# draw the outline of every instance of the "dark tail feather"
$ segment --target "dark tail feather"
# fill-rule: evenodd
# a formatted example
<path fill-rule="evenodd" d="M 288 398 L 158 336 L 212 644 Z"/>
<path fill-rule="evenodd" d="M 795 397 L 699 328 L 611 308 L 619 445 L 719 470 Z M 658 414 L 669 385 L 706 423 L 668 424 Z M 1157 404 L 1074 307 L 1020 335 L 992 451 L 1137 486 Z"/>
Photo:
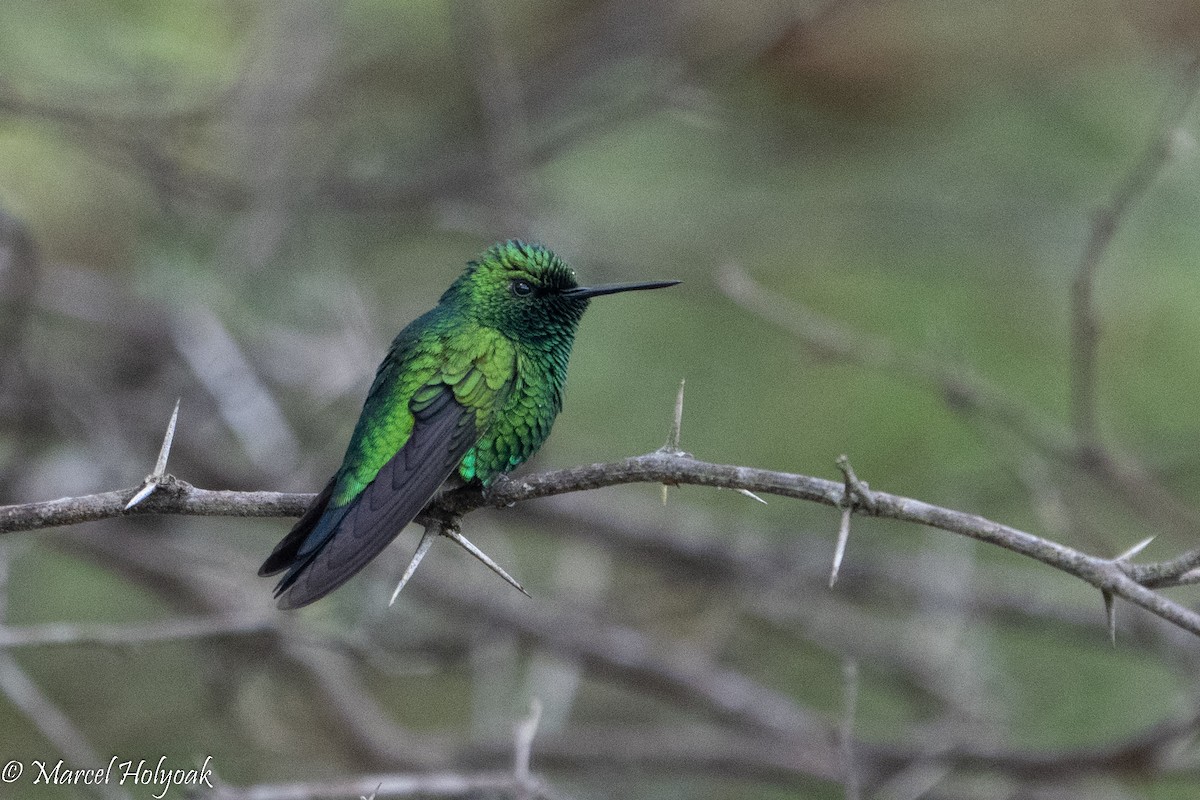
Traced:
<path fill-rule="evenodd" d="M 270 576 L 296 565 L 298 560 L 306 563 L 314 554 L 317 547 L 301 556 L 300 551 L 324 514 L 332 495 L 336 479 L 331 479 L 289 532 L 277 545 L 258 570 L 258 576 Z"/>
<path fill-rule="evenodd" d="M 379 470 L 368 485 L 344 505 L 331 504 L 333 484 L 327 487 L 262 566 L 261 575 L 287 569 L 275 590 L 279 609 L 298 608 L 318 600 L 346 582 L 377 556 L 426 505 L 477 439 L 476 415 L 455 400 L 452 387 L 444 386 L 432 400 L 413 412 L 414 425 L 405 444 Z"/>

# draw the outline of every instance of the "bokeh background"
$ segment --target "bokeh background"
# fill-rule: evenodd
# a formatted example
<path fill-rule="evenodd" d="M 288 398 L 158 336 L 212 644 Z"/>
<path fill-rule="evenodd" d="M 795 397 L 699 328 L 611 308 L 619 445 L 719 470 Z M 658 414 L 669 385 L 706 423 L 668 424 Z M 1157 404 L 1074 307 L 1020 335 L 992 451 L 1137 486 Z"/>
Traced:
<path fill-rule="evenodd" d="M 658 448 L 668 435 L 678 383 L 687 378 L 681 445 L 701 459 L 836 478 L 839 453 L 874 487 L 987 516 L 1102 556 L 1157 535 L 1140 559 L 1163 560 L 1195 546 L 1200 492 L 1200 161 L 1197 114 L 1186 112 L 1200 49 L 1200 5 L 1190 0 L 829 0 L 819 3 L 417 0 L 17 0 L 0 9 L 0 504 L 136 486 L 151 467 L 175 398 L 183 400 L 169 471 L 203 488 L 317 490 L 338 462 L 377 362 L 398 328 L 431 306 L 468 259 L 499 238 L 524 237 L 555 248 L 587 282 L 681 277 L 680 288 L 596 301 L 580 327 L 562 416 L 529 471 L 623 458 Z M 729 491 L 633 485 L 469 514 L 463 532 L 531 588 L 529 601 L 447 542 L 439 542 L 393 608 L 385 603 L 419 535 L 415 527 L 352 584 L 299 615 L 276 612 L 256 567 L 291 521 L 146 516 L 1 537 L 0 758 L 102 766 L 112 754 L 198 765 L 207 755 L 226 784 L 325 783 L 373 774 L 469 775 L 510 768 L 514 725 L 543 705 L 531 762 L 551 796 L 583 798 L 1197 798 L 1200 649 L 1193 637 L 1121 604 L 1113 647 L 1098 594 L 1080 581 L 1000 550 L 909 525 L 856 519 L 840 583 L 826 587 L 838 518 L 834 510 L 773 497 L 766 506 Z M 1111 231 L 1092 281 L 1098 345 L 1090 429 L 1073 406 L 1072 285 L 1088 252 Z M 121 797 L 121 790 L 34 786 L 4 786 L 16 798 Z M 837 733 L 853 728 L 850 780 Z"/>

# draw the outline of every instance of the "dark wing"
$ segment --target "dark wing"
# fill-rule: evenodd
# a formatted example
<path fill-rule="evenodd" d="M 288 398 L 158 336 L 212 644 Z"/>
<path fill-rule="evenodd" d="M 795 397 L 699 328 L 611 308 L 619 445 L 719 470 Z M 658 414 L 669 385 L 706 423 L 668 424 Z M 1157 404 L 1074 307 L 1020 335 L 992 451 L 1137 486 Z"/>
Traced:
<path fill-rule="evenodd" d="M 289 568 L 276 589 L 280 609 L 298 608 L 313 602 L 339 587 L 379 554 L 426 505 L 478 438 L 474 413 L 456 401 L 452 387 L 444 385 L 439 392 L 414 411 L 414 426 L 406 443 L 379 471 L 374 480 L 347 505 L 330 508 L 331 483 L 261 567 L 260 574 L 269 574 Z"/>

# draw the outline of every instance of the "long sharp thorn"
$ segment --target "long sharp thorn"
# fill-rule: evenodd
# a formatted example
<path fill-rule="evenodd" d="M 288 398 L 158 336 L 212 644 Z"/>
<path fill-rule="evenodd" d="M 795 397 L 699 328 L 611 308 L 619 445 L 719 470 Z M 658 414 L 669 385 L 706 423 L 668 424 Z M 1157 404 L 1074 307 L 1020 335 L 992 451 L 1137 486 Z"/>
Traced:
<path fill-rule="evenodd" d="M 181 398 L 177 400 L 167 428 L 153 473 L 154 476 L 161 477 L 165 474 L 166 467 L 175 432 L 176 426 L 181 400 Z"/>
<path fill-rule="evenodd" d="M 525 588 L 500 567 L 488 556 L 457 531 L 450 529 L 445 529 L 441 532 L 450 538 L 512 586 L 528 597 L 532 597 Z"/>
<path fill-rule="evenodd" d="M 1109 637 L 1112 644 L 1115 648 L 1116 642 L 1116 631 L 1115 600 L 1114 595 L 1110 592 L 1102 590 L 1102 596 L 1106 614 Z"/>
<path fill-rule="evenodd" d="M 157 489 L 166 473 L 166 466 L 174 435 L 181 399 L 178 398 L 167 428 L 153 472 L 146 479 L 143 485 L 139 490 L 123 507 L 126 512 L 141 502 Z"/>
<path fill-rule="evenodd" d="M 680 451 L 682 418 L 684 407 L 684 394 L 686 379 L 681 379 L 678 390 L 674 412 L 673 422 L 668 441 L 668 447 L 673 451 Z"/>
<path fill-rule="evenodd" d="M 1139 554 L 1150 544 L 1154 541 L 1155 536 L 1150 536 L 1135 545 L 1120 555 L 1113 559 L 1114 562 L 1121 562 L 1130 560 Z"/>
<path fill-rule="evenodd" d="M 433 540 L 435 535 L 431 527 L 427 527 L 424 532 L 415 553 L 393 593 L 389 602 L 389 606 L 394 604 L 399 594 L 415 572 L 419 564 L 428 550 Z"/>
<path fill-rule="evenodd" d="M 739 488 L 734 491 L 740 494 L 765 505 L 769 503 L 766 500 L 749 490 L 743 488 Z"/>
<path fill-rule="evenodd" d="M 668 455 L 685 455 L 680 445 L 684 398 L 685 380 L 681 379 L 675 405 L 673 417 L 667 440 L 656 452 Z"/>
<path fill-rule="evenodd" d="M 850 521 L 852 510 L 846 507 L 842 513 L 834 556 L 829 581 L 829 588 L 833 588 L 836 583 L 847 545 L 850 532 Z"/>
<path fill-rule="evenodd" d="M 141 488 L 124 506 L 124 510 L 128 511 L 141 502 L 152 493 L 157 488 L 158 484 L 151 480 L 147 480 Z"/>

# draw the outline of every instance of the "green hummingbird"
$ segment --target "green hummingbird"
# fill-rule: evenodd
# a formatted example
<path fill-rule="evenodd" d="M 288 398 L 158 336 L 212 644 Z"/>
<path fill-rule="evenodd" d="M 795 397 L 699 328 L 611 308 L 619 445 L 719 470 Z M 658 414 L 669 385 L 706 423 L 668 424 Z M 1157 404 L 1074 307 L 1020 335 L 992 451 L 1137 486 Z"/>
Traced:
<path fill-rule="evenodd" d="M 674 280 L 580 287 L 571 268 L 554 253 L 539 245 L 512 240 L 490 247 L 451 284 L 435 307 L 409 324 L 396 336 L 374 379 L 339 469 L 299 520 L 265 560 L 258 573 L 261 577 L 286 571 L 274 590 L 280 608 L 297 608 L 313 602 L 342 585 L 376 557 L 444 486 L 473 485 L 484 488 L 531 457 L 547 438 L 560 408 L 569 359 L 578 324 L 592 297 L 627 291 L 663 288 L 680 283 Z M 525 590 L 459 534 L 448 534 L 516 587 Z M 431 539 L 428 530 L 400 585 L 411 575 Z"/>

